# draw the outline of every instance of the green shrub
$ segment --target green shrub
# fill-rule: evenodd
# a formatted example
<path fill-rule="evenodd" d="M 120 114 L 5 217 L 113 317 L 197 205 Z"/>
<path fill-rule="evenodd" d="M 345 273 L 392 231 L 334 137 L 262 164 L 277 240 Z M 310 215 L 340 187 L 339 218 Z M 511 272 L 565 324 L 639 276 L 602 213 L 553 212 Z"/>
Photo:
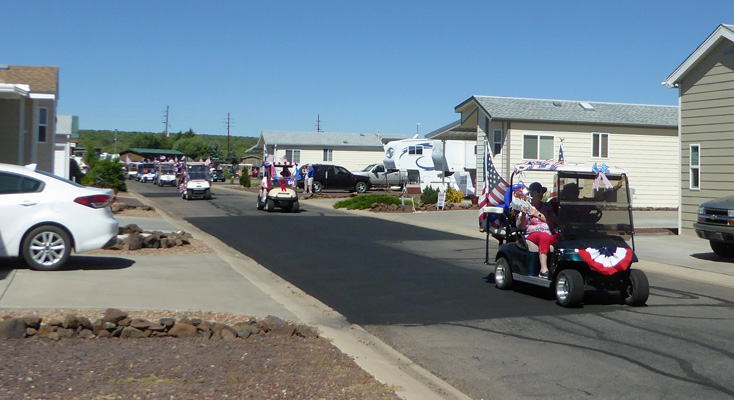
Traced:
<path fill-rule="evenodd" d="M 438 200 L 438 196 L 439 190 L 437 189 L 432 188 L 432 186 L 429 186 L 424 189 L 422 194 L 421 195 L 420 200 L 422 204 L 436 204 Z"/>
<path fill-rule="evenodd" d="M 246 170 L 243 170 L 240 174 L 239 178 L 239 182 L 241 186 L 246 187 L 251 187 L 251 182 L 250 175 L 246 173 Z"/>
<path fill-rule="evenodd" d="M 118 189 L 120 191 L 127 191 L 124 172 L 120 163 L 116 160 L 101 160 L 94 162 L 94 165 L 82 179 L 81 184 L 85 186 L 94 186 L 96 187 Z"/>
<path fill-rule="evenodd" d="M 385 195 L 363 195 L 340 201 L 334 204 L 333 208 L 345 208 L 349 210 L 362 210 L 371 208 L 374 203 L 389 205 L 401 205 L 401 199 L 397 197 Z M 406 206 L 412 206 L 412 201 L 406 198 L 405 203 Z"/>
<path fill-rule="evenodd" d="M 463 194 L 461 192 L 450 187 L 449 186 L 446 190 L 446 202 L 449 203 L 459 203 L 463 202 L 464 198 Z"/>

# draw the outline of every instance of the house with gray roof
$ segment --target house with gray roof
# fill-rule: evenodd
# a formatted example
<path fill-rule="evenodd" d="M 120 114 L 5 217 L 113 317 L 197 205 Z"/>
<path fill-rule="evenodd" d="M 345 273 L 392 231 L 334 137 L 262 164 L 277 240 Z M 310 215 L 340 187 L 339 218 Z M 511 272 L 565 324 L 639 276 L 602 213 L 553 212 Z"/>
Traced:
<path fill-rule="evenodd" d="M 674 106 L 642 105 L 579 101 L 535 99 L 482 96 L 474 95 L 455 107 L 455 112 L 462 114 L 460 119 L 427 135 L 431 139 L 448 140 L 468 140 L 477 142 L 477 166 L 482 165 L 486 140 L 494 164 L 501 176 L 509 180 L 513 165 L 528 161 L 557 160 L 562 143 L 565 162 L 592 165 L 596 163 L 625 169 L 630 179 L 634 207 L 674 208 L 678 206 L 678 108 Z M 526 176 L 523 180 L 535 179 L 552 189 L 551 177 L 547 174 L 536 177 Z M 483 171 L 477 167 L 477 194 L 482 192 L 484 179 Z"/>
<path fill-rule="evenodd" d="M 697 208 L 701 203 L 715 198 L 734 195 L 734 25 L 719 25 L 675 70 L 665 81 L 666 87 L 678 90 L 680 110 L 679 143 L 679 158 L 680 178 L 678 185 L 681 194 L 679 210 L 679 232 L 683 235 L 696 236 L 692 224 L 697 221 Z"/>
<path fill-rule="evenodd" d="M 58 97 L 58 67 L 37 67 L 0 65 L 0 144 L 0 162 L 22 165 L 36 163 L 38 169 L 53 173 L 56 132 L 56 113 Z"/>
<path fill-rule="evenodd" d="M 300 132 L 262 131 L 257 143 L 246 152 L 262 151 L 264 160 L 278 160 L 285 159 L 296 164 L 305 164 L 322 163 L 339 165 L 353 171 L 358 171 L 370 164 L 377 163 L 382 164 L 384 146 L 388 141 L 404 139 L 406 136 L 384 135 L 369 133 L 344 133 Z"/>

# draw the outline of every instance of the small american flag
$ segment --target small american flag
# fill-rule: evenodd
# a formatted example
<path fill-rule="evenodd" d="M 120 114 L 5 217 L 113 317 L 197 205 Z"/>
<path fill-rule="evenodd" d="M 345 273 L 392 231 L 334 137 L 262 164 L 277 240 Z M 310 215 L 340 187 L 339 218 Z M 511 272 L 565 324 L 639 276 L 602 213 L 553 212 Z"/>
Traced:
<path fill-rule="evenodd" d="M 487 142 L 485 142 L 484 172 L 485 182 L 483 191 L 478 201 L 480 210 L 479 215 L 479 221 L 480 229 L 484 227 L 484 221 L 486 214 L 481 210 L 486 206 L 500 206 L 505 204 L 504 197 L 509 185 L 499 174 L 493 164 Z M 499 223 L 499 219 L 493 221 Z M 500 227 L 497 225 L 496 229 Z"/>

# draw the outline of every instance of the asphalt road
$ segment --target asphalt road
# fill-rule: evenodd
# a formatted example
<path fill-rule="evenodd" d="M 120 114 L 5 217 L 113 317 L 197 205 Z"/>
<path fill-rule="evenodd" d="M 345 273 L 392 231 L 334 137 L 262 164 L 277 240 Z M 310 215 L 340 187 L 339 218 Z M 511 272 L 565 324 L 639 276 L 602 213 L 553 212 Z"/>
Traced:
<path fill-rule="evenodd" d="M 730 380 L 734 364 L 734 296 L 731 289 L 650 274 L 651 292 L 647 307 L 631 308 L 623 305 L 618 294 L 587 291 L 584 308 L 566 309 L 557 306 L 551 293 L 523 285 L 512 291 L 499 291 L 487 278 L 489 270 L 483 263 L 484 242 L 474 238 L 311 206 L 304 200 L 299 214 L 257 212 L 254 194 L 215 188 L 213 200 L 183 201 L 174 189 L 132 182 L 130 188 L 250 257 L 388 343 L 402 353 L 473 398 L 527 398 L 574 399 L 603 398 L 688 399 L 692 398 L 727 399 L 734 397 L 734 381 Z"/>

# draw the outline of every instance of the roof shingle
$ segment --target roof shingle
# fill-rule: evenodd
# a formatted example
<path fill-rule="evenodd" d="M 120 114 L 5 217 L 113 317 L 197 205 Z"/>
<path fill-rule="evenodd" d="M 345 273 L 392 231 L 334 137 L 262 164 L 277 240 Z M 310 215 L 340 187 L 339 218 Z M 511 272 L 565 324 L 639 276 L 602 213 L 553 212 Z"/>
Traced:
<path fill-rule="evenodd" d="M 30 91 L 34 93 L 48 93 L 57 94 L 58 90 L 58 67 L 42 67 L 20 66 L 8 66 L 0 68 L 0 83 L 11 84 L 25 84 L 30 86 Z"/>

